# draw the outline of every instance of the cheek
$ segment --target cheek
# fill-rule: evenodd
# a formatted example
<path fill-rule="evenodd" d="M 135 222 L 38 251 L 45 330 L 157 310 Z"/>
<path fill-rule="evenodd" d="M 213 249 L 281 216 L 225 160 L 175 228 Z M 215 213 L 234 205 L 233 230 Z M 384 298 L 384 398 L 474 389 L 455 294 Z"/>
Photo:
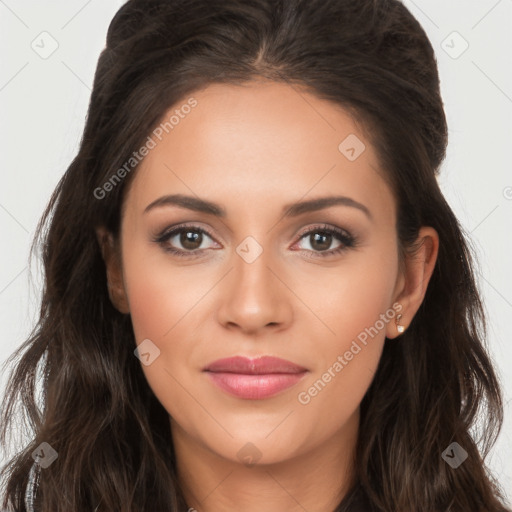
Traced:
<path fill-rule="evenodd" d="M 146 338 L 154 339 L 157 343 L 171 333 L 180 322 L 186 322 L 186 316 L 207 290 L 207 283 L 211 281 L 207 276 L 202 285 L 193 272 L 175 267 L 169 264 L 164 257 L 138 258 L 135 252 L 125 259 L 125 278 L 132 322 L 137 341 Z"/>
<path fill-rule="evenodd" d="M 190 376 L 199 371 L 195 362 L 203 358 L 196 356 L 200 348 L 192 341 L 206 316 L 212 316 L 205 310 L 214 306 L 208 302 L 209 295 L 219 278 L 213 267 L 206 265 L 190 266 L 173 264 L 167 254 L 149 250 L 140 244 L 127 240 L 123 259 L 126 290 L 129 300 L 131 321 L 137 345 L 147 338 L 158 347 L 160 354 L 150 365 L 141 366 L 149 384 L 163 405 L 170 410 L 180 409 L 183 404 L 190 408 L 190 398 L 181 386 L 191 389 Z"/>
<path fill-rule="evenodd" d="M 308 285 L 309 295 L 315 310 L 328 330 L 322 327 L 322 335 L 316 335 L 315 342 L 316 362 L 313 373 L 298 392 L 298 402 L 311 412 L 321 413 L 329 409 L 334 424 L 342 423 L 355 411 L 371 383 L 379 362 L 385 339 L 386 327 L 394 320 L 395 312 L 392 307 L 392 300 L 397 268 L 397 259 L 392 246 L 382 251 L 362 252 L 351 259 L 349 264 L 335 268 L 327 280 L 316 281 L 317 285 L 324 284 L 315 288 Z"/>
<path fill-rule="evenodd" d="M 184 389 L 192 389 L 187 379 L 187 363 L 190 358 L 189 328 L 187 329 L 190 319 L 188 314 L 193 314 L 193 306 L 205 292 L 186 280 L 182 272 L 154 259 L 150 261 L 146 258 L 138 258 L 135 250 L 125 260 L 125 277 L 130 306 L 131 319 L 137 345 L 148 338 L 159 349 L 159 355 L 147 365 L 141 363 L 147 382 L 155 395 L 166 410 L 171 413 L 190 409 L 190 397 Z"/>
<path fill-rule="evenodd" d="M 324 329 L 323 344 L 328 352 L 345 349 L 359 334 L 371 328 L 391 306 L 397 273 L 397 255 L 390 243 L 378 249 L 355 251 L 343 262 L 327 271 L 325 268 L 310 272 L 307 280 L 303 282 L 300 296 L 307 297 L 312 308 L 328 329 Z M 382 340 L 385 333 L 382 322 L 378 322 L 377 329 L 382 332 Z"/>

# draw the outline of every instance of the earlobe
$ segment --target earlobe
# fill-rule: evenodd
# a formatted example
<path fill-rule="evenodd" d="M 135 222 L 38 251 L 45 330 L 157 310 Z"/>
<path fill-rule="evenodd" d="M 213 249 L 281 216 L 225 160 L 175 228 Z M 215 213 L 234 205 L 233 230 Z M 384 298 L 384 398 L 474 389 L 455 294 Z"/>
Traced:
<path fill-rule="evenodd" d="M 393 309 L 395 313 L 394 319 L 388 323 L 386 330 L 386 338 L 393 339 L 399 336 L 404 333 L 408 325 L 407 320 L 405 316 L 403 303 L 398 302 L 393 303 Z"/>
<path fill-rule="evenodd" d="M 129 314 L 130 310 L 122 273 L 122 266 L 119 247 L 115 243 L 113 236 L 105 227 L 98 227 L 96 231 L 97 238 L 103 259 L 105 263 L 107 286 L 110 300 L 116 309 L 123 314 Z"/>
<path fill-rule="evenodd" d="M 409 254 L 405 257 L 404 268 L 404 272 L 401 278 L 402 283 L 401 290 L 394 300 L 402 306 L 395 319 L 395 322 L 388 324 L 388 328 L 385 336 L 392 339 L 400 335 L 405 331 L 420 307 L 424 299 L 428 285 L 434 270 L 437 259 L 439 246 L 439 237 L 437 232 L 434 228 L 427 226 L 423 226 L 419 231 L 416 243 L 417 248 L 413 254 Z"/>

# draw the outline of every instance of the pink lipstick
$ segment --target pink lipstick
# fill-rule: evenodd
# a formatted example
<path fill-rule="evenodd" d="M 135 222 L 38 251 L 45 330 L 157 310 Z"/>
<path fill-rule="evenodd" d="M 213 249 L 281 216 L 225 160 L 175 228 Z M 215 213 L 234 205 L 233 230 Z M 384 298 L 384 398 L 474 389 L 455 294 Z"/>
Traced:
<path fill-rule="evenodd" d="M 269 398 L 294 385 L 304 378 L 308 370 L 303 367 L 286 360 L 269 356 L 263 356 L 255 359 L 239 356 L 217 360 L 203 368 L 213 383 L 226 392 L 239 398 L 255 400 Z"/>

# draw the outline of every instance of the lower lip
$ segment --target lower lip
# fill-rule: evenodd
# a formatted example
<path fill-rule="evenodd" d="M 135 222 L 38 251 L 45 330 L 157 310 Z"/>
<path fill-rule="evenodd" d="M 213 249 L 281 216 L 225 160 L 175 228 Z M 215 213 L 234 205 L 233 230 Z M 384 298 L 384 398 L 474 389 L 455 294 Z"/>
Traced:
<path fill-rule="evenodd" d="M 239 398 L 255 400 L 268 398 L 296 384 L 306 375 L 306 371 L 300 373 L 288 374 L 265 374 L 255 375 L 215 372 L 208 372 L 209 378 L 221 389 Z"/>

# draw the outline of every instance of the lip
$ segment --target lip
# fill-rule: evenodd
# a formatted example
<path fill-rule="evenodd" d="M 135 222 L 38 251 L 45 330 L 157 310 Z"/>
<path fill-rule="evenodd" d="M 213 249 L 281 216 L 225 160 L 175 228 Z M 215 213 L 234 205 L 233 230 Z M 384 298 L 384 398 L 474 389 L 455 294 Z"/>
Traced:
<path fill-rule="evenodd" d="M 234 373 L 252 375 L 258 375 L 279 373 L 294 374 L 307 371 L 307 369 L 289 361 L 279 358 L 271 356 L 262 356 L 255 358 L 250 358 L 242 356 L 234 356 L 217 360 L 206 366 L 202 371 Z"/>
<path fill-rule="evenodd" d="M 283 359 L 270 356 L 264 356 L 253 359 L 239 356 L 215 360 L 203 369 L 213 383 L 226 392 L 239 398 L 255 400 L 269 398 L 294 385 L 304 378 L 308 370 L 301 366 Z"/>

